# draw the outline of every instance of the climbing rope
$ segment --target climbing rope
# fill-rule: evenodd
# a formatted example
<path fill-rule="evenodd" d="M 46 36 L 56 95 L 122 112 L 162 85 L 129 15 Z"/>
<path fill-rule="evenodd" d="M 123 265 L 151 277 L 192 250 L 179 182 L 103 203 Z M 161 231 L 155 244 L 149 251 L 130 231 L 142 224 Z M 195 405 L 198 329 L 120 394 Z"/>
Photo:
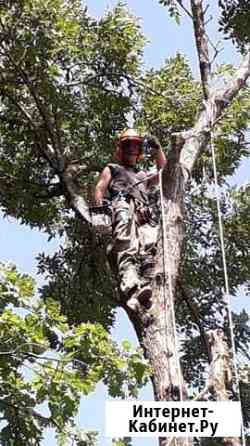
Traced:
<path fill-rule="evenodd" d="M 211 130 L 210 133 L 210 143 L 212 155 L 213 170 L 215 189 L 217 207 L 219 230 L 219 234 L 222 256 L 224 278 L 225 288 L 224 295 L 227 305 L 227 309 L 229 320 L 230 335 L 233 357 L 233 365 L 235 374 L 236 384 L 239 396 L 239 402 L 240 400 L 240 394 L 239 377 L 236 360 L 236 355 L 235 342 L 233 328 L 233 323 L 231 307 L 228 274 L 224 237 L 224 233 L 221 208 L 216 161 L 213 126 L 214 126 L 213 118 L 214 112 L 213 107 L 210 111 L 207 107 Z M 159 172 L 160 202 L 162 218 L 162 233 L 163 255 L 163 271 L 164 281 L 168 276 L 168 288 L 170 300 L 170 308 L 173 325 L 174 335 L 175 359 L 178 371 L 178 378 L 180 393 L 180 400 L 183 401 L 182 380 L 179 349 L 177 337 L 176 322 L 175 318 L 173 284 L 172 285 L 170 257 L 167 240 L 167 231 L 165 214 L 164 209 L 164 203 L 162 179 L 162 168 Z M 241 437 L 243 446 L 246 446 L 246 439 L 244 431 L 242 412 L 241 411 L 242 433 Z M 164 313 L 166 314 L 166 296 L 164 289 L 164 305 L 165 309 Z M 165 316 L 165 328 L 166 326 L 166 315 Z"/>
<path fill-rule="evenodd" d="M 229 286 L 228 271 L 226 257 L 224 236 L 224 232 L 220 200 L 220 194 L 218 182 L 218 178 L 216 162 L 215 147 L 214 138 L 215 140 L 213 127 L 214 127 L 213 117 L 214 115 L 214 110 L 212 106 L 211 112 L 207 109 L 210 120 L 211 131 L 210 134 L 210 144 L 212 156 L 213 170 L 215 190 L 217 209 L 219 229 L 219 236 L 221 248 L 224 278 L 224 282 L 225 286 L 224 295 L 226 302 L 229 321 L 230 335 L 233 357 L 233 366 L 235 374 L 236 384 L 239 397 L 240 402 L 240 394 L 239 377 L 236 360 L 236 354 L 234 332 L 234 326 L 232 316 Z M 242 445 L 246 446 L 246 439 L 244 431 L 242 412 L 241 411 L 242 431 Z"/>

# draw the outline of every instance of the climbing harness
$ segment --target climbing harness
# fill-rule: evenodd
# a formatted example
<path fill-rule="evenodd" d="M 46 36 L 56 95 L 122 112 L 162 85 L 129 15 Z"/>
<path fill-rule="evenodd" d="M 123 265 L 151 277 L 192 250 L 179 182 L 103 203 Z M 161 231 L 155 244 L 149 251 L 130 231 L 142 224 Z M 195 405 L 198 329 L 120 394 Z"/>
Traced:
<path fill-rule="evenodd" d="M 214 104 L 212 105 L 211 111 L 207 108 L 208 115 L 210 119 L 210 144 L 212 156 L 213 170 L 216 199 L 219 229 L 219 235 L 222 255 L 222 259 L 224 276 L 224 284 L 225 288 L 223 293 L 226 301 L 227 307 L 227 311 L 229 320 L 230 336 L 231 345 L 232 347 L 233 365 L 235 376 L 237 390 L 239 397 L 240 402 L 240 395 L 239 376 L 236 361 L 236 354 L 234 334 L 233 330 L 234 326 L 232 316 L 230 297 L 229 283 L 226 256 L 225 250 L 224 233 L 220 200 L 220 196 L 217 171 L 215 150 L 214 135 L 214 122 L 213 117 L 215 113 Z M 246 437 L 244 431 L 244 426 L 243 421 L 242 412 L 241 410 L 242 434 L 241 436 L 242 440 L 242 445 L 246 446 Z"/>
<path fill-rule="evenodd" d="M 133 184 L 128 186 L 124 191 L 119 192 L 112 197 L 112 200 L 104 199 L 101 205 L 94 204 L 88 207 L 90 215 L 91 222 L 98 232 L 102 232 L 104 234 L 109 234 L 112 230 L 112 218 L 113 214 L 112 205 L 112 201 L 117 200 L 121 200 L 130 201 L 131 198 L 136 200 L 138 210 L 139 209 L 143 209 L 143 207 L 147 207 L 149 211 L 148 214 L 149 220 L 153 226 L 158 223 L 158 218 L 155 211 L 151 209 L 151 204 L 142 199 L 144 197 L 140 197 L 134 194 L 134 190 L 142 183 L 146 182 L 155 177 L 158 174 L 152 174 L 147 176 L 143 179 Z"/>
<path fill-rule="evenodd" d="M 95 205 L 89 206 L 89 211 L 92 225 L 98 232 L 102 232 L 103 235 L 107 235 L 111 234 L 112 228 L 112 209 L 111 204 L 109 200 L 103 200 L 103 203 L 100 205 Z"/>

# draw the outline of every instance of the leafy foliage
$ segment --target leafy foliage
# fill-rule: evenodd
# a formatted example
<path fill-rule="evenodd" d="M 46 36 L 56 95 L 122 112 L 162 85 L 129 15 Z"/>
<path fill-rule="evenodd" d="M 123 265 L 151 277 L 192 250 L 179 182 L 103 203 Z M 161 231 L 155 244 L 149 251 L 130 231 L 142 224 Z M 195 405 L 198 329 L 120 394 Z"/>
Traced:
<path fill-rule="evenodd" d="M 67 315 L 68 320 L 71 324 L 90 321 L 101 323 L 105 328 L 109 329 L 113 322 L 114 318 L 114 305 L 112 298 L 114 291 L 113 286 L 103 248 L 98 242 L 91 232 L 74 219 L 68 218 L 65 222 L 64 230 L 67 235 L 67 243 L 66 247 L 61 247 L 56 253 L 51 256 L 46 256 L 43 254 L 38 255 L 38 272 L 46 275 L 47 283 L 40 291 L 41 298 L 46 301 L 51 295 L 60 302 L 63 313 Z"/>
<path fill-rule="evenodd" d="M 136 116 L 136 123 L 142 130 L 146 130 L 159 138 L 163 146 L 170 144 L 170 138 L 172 133 L 186 129 L 192 126 L 201 100 L 201 92 L 199 83 L 194 80 L 190 69 L 185 59 L 182 55 L 178 54 L 176 56 L 167 60 L 163 66 L 158 70 L 151 69 L 145 74 L 143 87 L 139 90 L 141 101 L 141 109 Z"/>
<path fill-rule="evenodd" d="M 1 152 L 0 157 L 1 187 L 1 204 L 5 212 L 21 219 L 22 222 L 45 229 L 51 234 L 57 230 L 65 210 L 65 204 L 61 197 L 63 193 L 61 185 L 58 181 L 63 169 L 71 163 L 78 161 L 82 166 L 81 185 L 86 194 L 96 171 L 100 170 L 110 157 L 115 133 L 126 125 L 126 115 L 130 111 L 133 100 L 133 86 L 130 82 L 130 77 L 137 75 L 144 39 L 134 18 L 127 13 L 121 4 L 103 18 L 99 22 L 91 18 L 79 0 L 70 1 L 62 0 L 41 2 L 37 0 L 13 0 L 0 3 L 0 31 L 1 35 L 0 54 L 1 81 L 0 96 L 1 100 L 0 115 Z M 58 164 L 58 153 L 63 156 L 64 162 Z"/>
<path fill-rule="evenodd" d="M 223 31 L 227 38 L 232 40 L 242 52 L 246 52 L 249 44 L 250 44 L 250 22 L 249 7 L 250 5 L 249 0 L 219 0 L 219 6 L 221 10 L 221 17 L 219 21 L 220 27 L 220 31 Z"/>
<path fill-rule="evenodd" d="M 0 265 L 0 298 L 1 302 L 0 321 L 0 380 L 1 384 L 0 401 L 0 411 L 5 423 L 1 426 L 0 437 L 1 445 L 40 445 L 43 437 L 43 428 L 54 427 L 58 434 L 59 445 L 65 445 L 68 438 L 74 438 L 79 446 L 83 444 L 89 446 L 93 444 L 96 435 L 76 429 L 74 418 L 78 410 L 81 395 L 87 395 L 94 390 L 97 383 L 102 380 L 107 386 L 112 397 L 124 397 L 125 393 L 135 397 L 139 388 L 145 384 L 149 371 L 140 351 L 127 346 L 120 348 L 111 339 L 109 335 L 100 324 L 82 323 L 75 328 L 70 328 L 57 303 L 51 299 L 47 300 L 46 305 L 34 298 L 34 281 L 28 276 L 19 274 L 15 267 Z"/>
<path fill-rule="evenodd" d="M 106 384 L 112 396 L 123 397 L 128 393 L 136 398 L 137 391 L 147 380 L 150 371 L 139 350 L 134 350 L 126 341 L 120 349 L 110 338 L 108 331 L 114 320 L 113 285 L 103 254 L 103 248 L 88 229 L 72 215 L 62 179 L 64 170 L 70 166 L 75 172 L 74 183 L 80 193 L 90 200 L 98 172 L 110 160 L 117 131 L 126 126 L 128 113 L 134 110 L 135 123 L 143 132 L 155 134 L 166 148 L 170 143 L 172 133 L 191 128 L 202 105 L 200 85 L 193 77 L 186 59 L 179 54 L 167 60 L 161 69 L 141 73 L 140 64 L 144 39 L 136 21 L 121 4 L 98 21 L 91 18 L 79 0 L 6 0 L 0 4 L 0 204 L 6 215 L 15 216 L 19 221 L 47 232 L 50 237 L 64 236 L 67 242 L 51 257 L 41 254 L 38 259 L 39 272 L 45 275 L 47 283 L 40 291 L 41 300 L 34 298 L 34 284 L 30 278 L 19 275 L 15 268 L 1 266 L 0 303 L 0 380 L 5 383 L 0 392 L 0 410 L 6 422 L 0 433 L 1 444 L 40 445 L 44 427 L 52 426 L 57 430 L 59 446 L 63 446 L 70 437 L 82 446 L 95 445 L 96 433 L 80 432 L 74 424 L 74 417 L 78 409 L 80 396 L 90 394 L 101 379 Z M 223 281 L 215 198 L 212 188 L 212 166 L 210 153 L 207 147 L 195 169 L 187 194 L 187 235 L 182 267 L 183 279 L 180 287 L 176 313 L 179 330 L 183 333 L 182 356 L 185 378 L 196 389 L 204 384 L 204 371 L 208 361 L 204 332 L 212 328 L 222 327 L 228 331 L 226 308 L 223 299 Z M 247 155 L 247 132 L 250 102 L 249 89 L 245 89 L 232 104 L 229 111 L 216 128 L 215 137 L 228 258 L 231 293 L 236 296 L 240 286 L 244 285 L 249 290 L 249 189 L 229 189 L 224 178 L 235 172 L 242 158 Z M 234 314 L 237 351 L 246 358 L 250 339 L 248 313 Z M 245 45 L 248 39 L 245 26 L 239 29 L 235 10 L 229 17 L 228 10 L 221 7 L 226 32 Z M 175 1 L 161 1 L 174 17 L 179 21 L 179 13 Z M 249 381 L 242 379 L 242 396 L 246 409 L 249 399 Z M 219 74 L 221 83 L 233 72 L 232 67 L 221 67 Z M 129 444 L 131 439 L 119 439 L 117 445 Z M 46 408 L 46 415 L 38 411 L 41 404 Z"/>
<path fill-rule="evenodd" d="M 181 23 L 180 22 L 180 12 L 176 1 L 174 0 L 159 0 L 159 3 L 165 6 L 167 6 L 169 13 L 170 17 L 174 18 L 177 24 Z"/>

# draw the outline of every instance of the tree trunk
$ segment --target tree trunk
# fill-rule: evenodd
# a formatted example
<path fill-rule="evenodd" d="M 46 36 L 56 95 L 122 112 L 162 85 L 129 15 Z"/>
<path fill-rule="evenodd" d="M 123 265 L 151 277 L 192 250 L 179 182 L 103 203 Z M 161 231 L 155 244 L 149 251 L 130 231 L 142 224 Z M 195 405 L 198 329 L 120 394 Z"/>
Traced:
<path fill-rule="evenodd" d="M 184 232 L 183 221 L 183 209 L 182 205 L 184 177 L 181 168 L 177 165 L 172 169 L 169 167 L 164 178 L 164 188 L 167 192 L 163 199 L 163 207 L 165 222 L 165 237 L 163 237 L 163 225 L 161 225 L 159 236 L 158 249 L 155 271 L 155 276 L 153 280 L 153 304 L 151 309 L 152 319 L 147 329 L 142 333 L 143 345 L 145 349 L 146 355 L 149 359 L 154 371 L 153 383 L 155 398 L 157 400 L 180 400 L 182 395 L 184 400 L 187 395 L 182 376 L 179 376 L 180 372 L 178 364 L 178 346 L 176 342 L 175 324 L 172 298 L 174 299 L 181 255 L 181 251 Z"/>

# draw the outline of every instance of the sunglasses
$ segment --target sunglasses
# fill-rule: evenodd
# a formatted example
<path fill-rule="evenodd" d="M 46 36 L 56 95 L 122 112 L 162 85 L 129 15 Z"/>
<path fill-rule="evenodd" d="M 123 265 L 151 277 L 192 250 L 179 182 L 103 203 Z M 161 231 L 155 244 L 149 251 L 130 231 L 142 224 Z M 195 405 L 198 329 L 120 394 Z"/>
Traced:
<path fill-rule="evenodd" d="M 126 150 L 130 150 L 137 149 L 139 151 L 141 150 L 142 146 L 142 142 L 137 141 L 133 140 L 126 140 L 127 141 L 123 141 L 121 144 L 122 149 Z"/>

